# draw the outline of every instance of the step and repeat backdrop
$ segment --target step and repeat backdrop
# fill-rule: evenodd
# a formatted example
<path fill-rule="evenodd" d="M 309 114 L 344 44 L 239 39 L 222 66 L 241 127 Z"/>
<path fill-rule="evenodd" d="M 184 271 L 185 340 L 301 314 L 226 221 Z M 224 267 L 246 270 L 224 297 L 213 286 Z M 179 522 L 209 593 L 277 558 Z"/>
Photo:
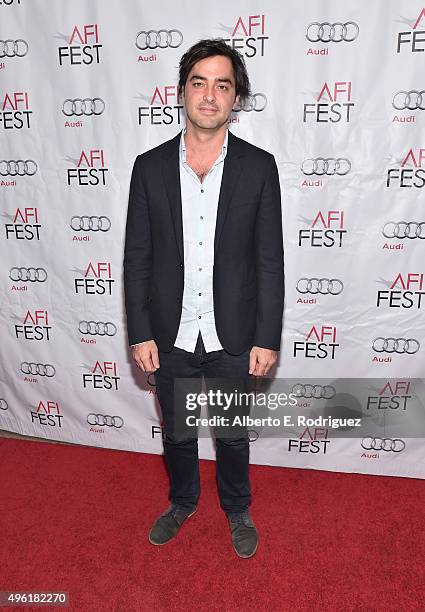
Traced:
<path fill-rule="evenodd" d="M 244 56 L 252 83 L 252 98 L 232 113 L 229 130 L 275 155 L 281 179 L 286 272 L 284 331 L 277 378 L 291 378 L 299 396 L 296 404 L 312 415 L 307 425 L 294 427 L 291 435 L 262 435 L 262 428 L 250 428 L 252 463 L 425 478 L 424 441 L 419 427 L 425 404 L 421 378 L 425 370 L 424 280 L 425 90 L 425 2 L 413 0 L 346 0 L 282 2 L 275 0 L 202 3 L 191 0 L 153 2 L 85 0 L 0 0 L 0 97 L 1 299 L 0 428 L 28 435 L 118 449 L 162 454 L 162 431 L 153 375 L 145 376 L 133 365 L 127 343 L 123 295 L 123 244 L 130 175 L 135 156 L 173 137 L 185 124 L 184 108 L 177 94 L 178 62 L 189 46 L 203 37 L 221 37 Z M 352 427 L 338 434 L 315 419 L 330 398 L 346 406 L 348 396 L 369 420 L 372 429 L 359 436 Z M 214 458 L 212 439 L 200 439 L 200 457 Z M 386 430 L 385 419 L 391 412 L 401 429 Z M 351 379 L 362 393 L 345 388 Z M 415 417 L 418 428 L 406 427 Z"/>

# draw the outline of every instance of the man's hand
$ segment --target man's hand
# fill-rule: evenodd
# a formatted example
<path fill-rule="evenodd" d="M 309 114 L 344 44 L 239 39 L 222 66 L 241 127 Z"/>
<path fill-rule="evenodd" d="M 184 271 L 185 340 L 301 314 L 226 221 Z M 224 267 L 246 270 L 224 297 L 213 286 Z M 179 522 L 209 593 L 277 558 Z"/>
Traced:
<path fill-rule="evenodd" d="M 139 368 L 143 371 L 149 373 L 156 371 L 160 366 L 159 362 L 158 349 L 155 340 L 149 340 L 132 346 L 132 356 Z"/>
<path fill-rule="evenodd" d="M 269 349 L 253 346 L 250 352 L 249 369 L 249 374 L 256 376 L 263 376 L 267 374 L 272 366 L 276 363 L 277 359 L 277 351 Z"/>

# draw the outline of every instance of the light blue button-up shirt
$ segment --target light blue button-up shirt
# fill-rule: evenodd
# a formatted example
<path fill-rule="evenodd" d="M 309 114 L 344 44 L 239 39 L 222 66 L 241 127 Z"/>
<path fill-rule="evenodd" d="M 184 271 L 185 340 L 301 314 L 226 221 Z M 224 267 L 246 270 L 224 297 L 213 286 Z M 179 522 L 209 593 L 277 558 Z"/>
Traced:
<path fill-rule="evenodd" d="M 228 136 L 227 130 L 221 153 L 205 177 L 202 182 L 186 161 L 186 147 L 184 137 L 186 130 L 183 130 L 180 142 L 180 173 L 184 250 L 184 288 L 181 319 L 175 346 L 190 352 L 194 352 L 198 335 L 200 331 L 207 352 L 223 349 L 217 335 L 214 315 L 213 290 L 214 241 L 218 202 L 221 184 L 224 162 L 227 150 Z"/>

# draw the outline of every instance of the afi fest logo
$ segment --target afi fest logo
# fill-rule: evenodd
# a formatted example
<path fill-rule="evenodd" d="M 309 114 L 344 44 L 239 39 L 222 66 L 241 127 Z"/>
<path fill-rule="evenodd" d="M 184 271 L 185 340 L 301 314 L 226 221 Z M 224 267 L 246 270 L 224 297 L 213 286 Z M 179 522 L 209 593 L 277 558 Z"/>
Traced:
<path fill-rule="evenodd" d="M 118 390 L 118 382 L 120 378 L 118 375 L 117 366 L 117 362 L 102 361 L 104 362 L 96 361 L 93 367 L 90 371 L 90 373 L 83 373 L 82 377 L 83 387 L 84 389 L 89 388 L 97 389 Z"/>
<path fill-rule="evenodd" d="M 39 222 L 38 208 L 27 207 L 22 209 L 17 208 L 15 214 L 14 214 L 12 223 L 6 223 L 5 225 L 6 239 L 27 240 L 40 240 L 40 231 L 41 225 Z"/>
<path fill-rule="evenodd" d="M 425 51 L 425 20 L 424 22 L 425 14 L 425 8 L 422 8 L 418 16 L 411 27 L 411 30 L 399 32 L 397 36 L 397 53 L 400 53 L 404 51 L 412 53 L 420 53 Z"/>
<path fill-rule="evenodd" d="M 327 448 L 331 441 L 328 437 L 328 428 L 318 427 L 311 428 L 307 427 L 297 439 L 288 439 L 288 452 L 309 453 L 318 454 L 316 453 L 326 454 Z"/>
<path fill-rule="evenodd" d="M 324 247 L 343 247 L 343 238 L 347 231 L 344 227 L 344 211 L 332 210 L 327 211 L 319 211 L 313 221 L 311 222 L 310 229 L 300 229 L 298 233 L 298 247 L 302 247 L 306 242 L 308 246 L 321 248 Z"/>
<path fill-rule="evenodd" d="M 83 274 L 83 277 L 78 277 L 74 279 L 74 284 L 75 292 L 78 294 L 82 293 L 88 295 L 112 295 L 112 286 L 115 281 L 112 277 L 110 262 L 90 262 Z"/>
<path fill-rule="evenodd" d="M 340 346 L 336 341 L 337 339 L 337 327 L 333 325 L 327 325 L 317 326 L 313 325 L 306 336 L 306 341 L 294 341 L 293 346 L 293 356 L 294 358 L 298 357 L 300 353 L 305 358 L 312 358 L 325 359 L 329 358 L 333 360 L 335 357 L 336 348 Z"/>
<path fill-rule="evenodd" d="M 36 310 L 32 312 L 28 310 L 25 315 L 21 324 L 15 324 L 15 335 L 17 339 L 23 338 L 30 341 L 34 340 L 39 341 L 43 340 L 50 341 L 50 331 L 52 327 L 49 323 L 48 310 Z"/>
<path fill-rule="evenodd" d="M 63 415 L 62 415 L 59 403 L 56 401 L 47 400 L 47 401 L 40 400 L 36 410 L 30 410 L 31 418 L 31 422 L 34 423 L 34 422 L 44 426 L 57 427 L 61 428 Z"/>
<path fill-rule="evenodd" d="M 326 81 L 316 99 L 317 103 L 305 103 L 303 107 L 303 122 L 328 123 L 350 122 L 351 112 L 355 105 L 352 101 L 352 85 L 350 80 L 345 82 L 336 82 L 328 84 Z"/>
<path fill-rule="evenodd" d="M 424 167 L 425 157 L 425 149 L 421 148 L 415 151 L 415 150 L 411 148 L 400 163 L 400 167 L 394 167 L 388 168 L 387 173 L 386 187 L 413 188 L 422 188 L 425 184 L 425 171 Z"/>
<path fill-rule="evenodd" d="M 71 35 L 67 46 L 58 47 L 59 61 L 59 65 L 62 66 L 66 64 L 75 65 L 79 65 L 83 64 L 88 65 L 94 63 L 100 64 L 100 50 L 103 45 L 99 43 L 99 33 L 98 24 L 86 24 L 79 27 L 75 25 Z"/>
<path fill-rule="evenodd" d="M 104 153 L 103 149 L 90 149 L 86 152 L 83 148 L 77 162 L 77 167 L 67 168 L 67 185 L 89 186 L 106 185 L 106 176 L 109 170 L 105 165 Z"/>
<path fill-rule="evenodd" d="M 147 105 L 138 107 L 138 125 L 162 125 L 181 124 L 183 104 L 181 102 L 181 98 L 178 93 L 178 89 L 177 85 L 165 85 L 161 86 L 157 85 L 154 90 L 152 96 L 139 96 L 149 103 Z"/>
<path fill-rule="evenodd" d="M 376 304 L 377 308 L 383 307 L 408 309 L 413 308 L 420 309 L 422 306 L 422 297 L 425 293 L 423 290 L 424 273 L 408 273 L 403 276 L 400 272 L 390 286 L 389 290 L 378 290 L 377 295 L 377 300 Z"/>
<path fill-rule="evenodd" d="M 28 92 L 6 92 L 1 102 L 0 121 L 0 125 L 4 130 L 30 128 L 30 116 L 33 112 L 30 108 Z"/>
<path fill-rule="evenodd" d="M 412 399 L 412 395 L 410 393 L 411 381 L 405 380 L 393 380 L 391 381 L 387 381 L 383 388 L 379 390 L 376 395 L 370 395 L 367 397 L 366 410 L 371 411 L 384 410 L 395 410 L 406 411 L 408 406 L 408 400 Z"/>
<path fill-rule="evenodd" d="M 238 50 L 241 54 L 248 58 L 257 57 L 257 53 L 262 58 L 265 54 L 265 47 L 266 41 L 270 38 L 266 34 L 266 16 L 263 14 L 257 15 L 239 16 L 233 28 L 221 27 L 230 33 L 230 38 L 223 37 L 226 43 L 231 47 Z"/>

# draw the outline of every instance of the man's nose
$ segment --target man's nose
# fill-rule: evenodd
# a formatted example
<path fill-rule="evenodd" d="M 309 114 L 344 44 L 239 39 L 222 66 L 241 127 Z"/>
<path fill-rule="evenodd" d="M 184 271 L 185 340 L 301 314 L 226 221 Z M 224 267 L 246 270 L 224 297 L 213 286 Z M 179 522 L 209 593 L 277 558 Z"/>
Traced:
<path fill-rule="evenodd" d="M 204 99 L 209 101 L 212 102 L 215 100 L 215 94 L 214 87 L 212 86 L 207 86 L 205 91 L 204 94 Z"/>

